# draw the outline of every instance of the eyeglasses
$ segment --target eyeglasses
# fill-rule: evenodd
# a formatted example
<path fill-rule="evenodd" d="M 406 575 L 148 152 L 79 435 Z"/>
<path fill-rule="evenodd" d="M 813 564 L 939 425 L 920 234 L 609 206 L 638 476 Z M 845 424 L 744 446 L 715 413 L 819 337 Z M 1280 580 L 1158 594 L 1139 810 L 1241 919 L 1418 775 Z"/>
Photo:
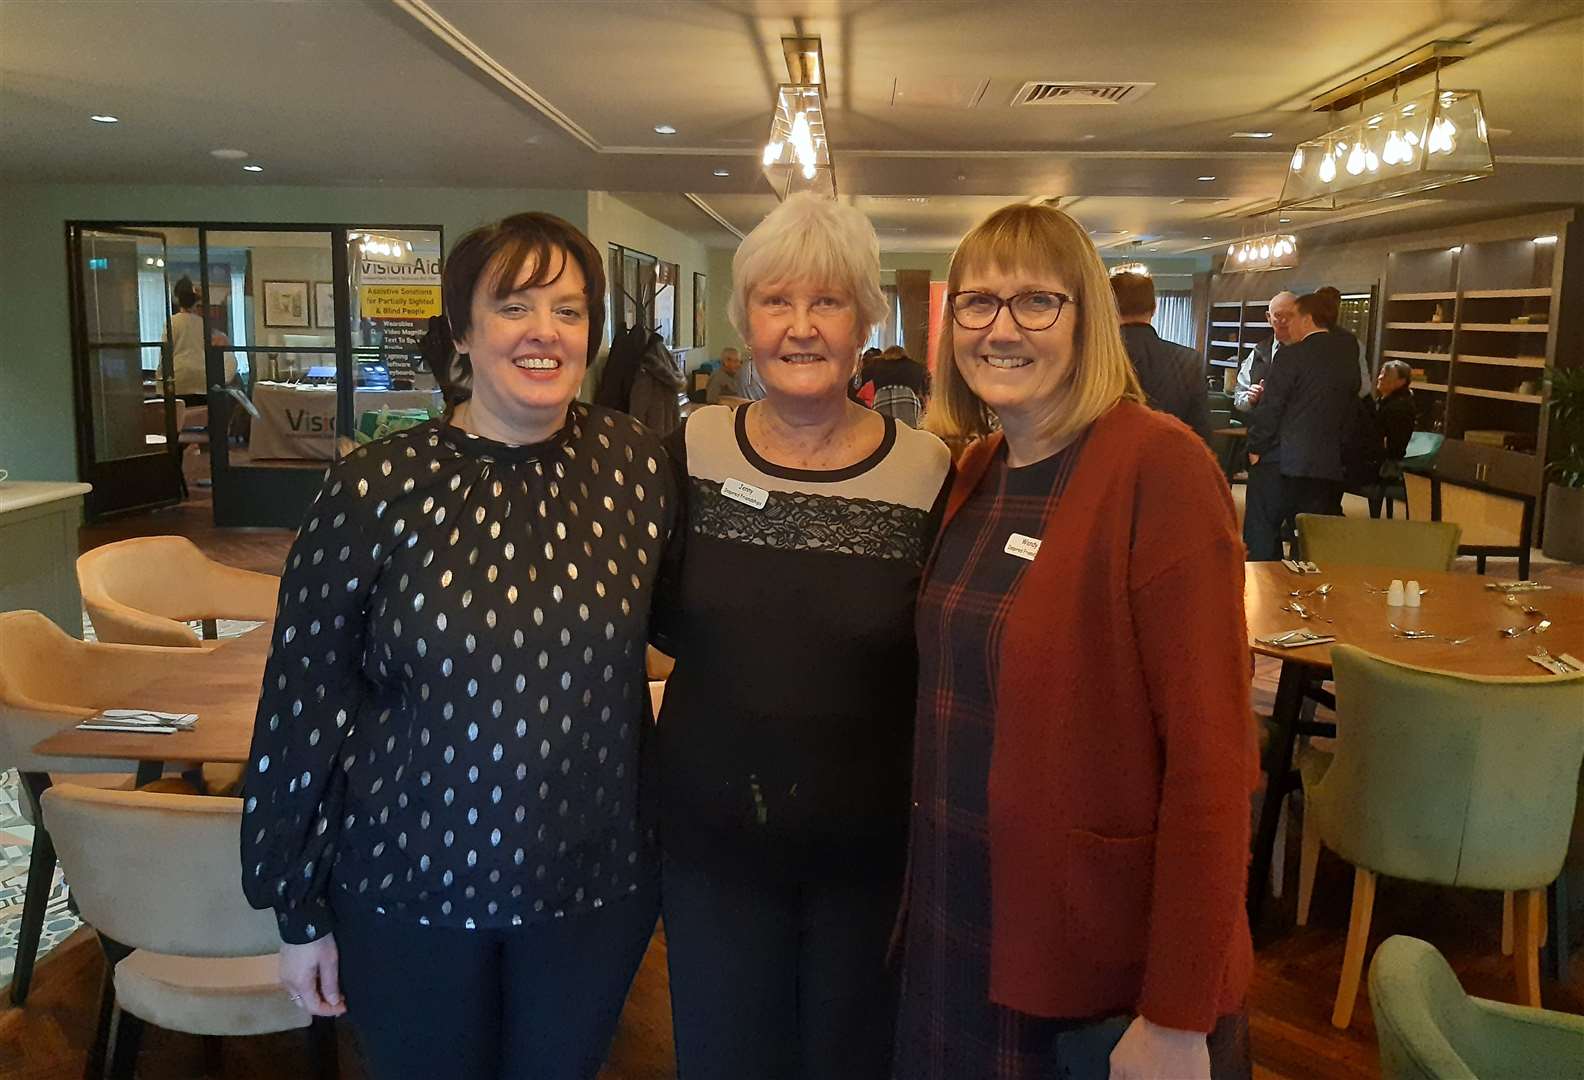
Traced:
<path fill-rule="evenodd" d="M 987 292 L 953 292 L 947 296 L 955 322 L 964 329 L 975 330 L 985 329 L 993 324 L 1004 307 L 1010 310 L 1014 323 L 1025 331 L 1041 331 L 1049 328 L 1055 324 L 1065 306 L 1075 302 L 1073 297 L 1063 293 L 1050 291 L 1036 291 L 1022 292 L 1006 299 Z"/>

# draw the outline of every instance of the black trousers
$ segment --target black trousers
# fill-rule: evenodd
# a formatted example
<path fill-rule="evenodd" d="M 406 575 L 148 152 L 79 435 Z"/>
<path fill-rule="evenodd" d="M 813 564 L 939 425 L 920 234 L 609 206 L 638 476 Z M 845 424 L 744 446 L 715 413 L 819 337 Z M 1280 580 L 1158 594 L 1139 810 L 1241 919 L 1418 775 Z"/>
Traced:
<path fill-rule="evenodd" d="M 336 931 L 342 992 L 372 1080 L 433 1080 L 444 1076 L 468 1080 L 594 1080 L 605 1059 L 631 982 L 649 942 L 656 921 L 657 895 L 653 887 L 588 913 L 517 928 L 489 930 L 426 927 L 336 905 Z"/>
<path fill-rule="evenodd" d="M 1249 467 L 1246 491 L 1244 538 L 1249 561 L 1275 561 L 1284 558 L 1282 542 L 1287 523 L 1301 513 L 1341 516 L 1342 482 L 1316 478 L 1283 476 L 1278 463 L 1262 462 Z"/>
<path fill-rule="evenodd" d="M 886 960 L 900 896 L 900 874 L 875 881 L 770 881 L 680 865 L 668 859 L 664 863 L 662 890 L 679 1080 L 886 1080 L 889 1076 L 896 1010 L 896 979 Z"/>

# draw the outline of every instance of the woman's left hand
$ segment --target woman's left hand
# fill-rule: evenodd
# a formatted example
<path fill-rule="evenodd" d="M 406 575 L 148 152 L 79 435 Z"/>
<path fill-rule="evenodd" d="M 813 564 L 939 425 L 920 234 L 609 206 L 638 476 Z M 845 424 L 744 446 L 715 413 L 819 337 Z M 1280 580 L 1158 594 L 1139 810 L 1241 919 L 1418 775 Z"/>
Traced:
<path fill-rule="evenodd" d="M 1132 1022 L 1110 1055 L 1110 1080 L 1210 1080 L 1210 1066 L 1207 1039 L 1204 1033 L 1161 1027 L 1138 1015 Z"/>

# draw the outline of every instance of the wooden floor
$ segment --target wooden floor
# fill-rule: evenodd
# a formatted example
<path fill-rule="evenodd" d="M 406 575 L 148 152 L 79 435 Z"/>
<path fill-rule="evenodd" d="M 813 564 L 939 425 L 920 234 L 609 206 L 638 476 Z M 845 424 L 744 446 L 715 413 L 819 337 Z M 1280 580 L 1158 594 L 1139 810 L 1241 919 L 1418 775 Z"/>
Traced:
<path fill-rule="evenodd" d="M 1351 1029 L 1337 1032 L 1328 1021 L 1342 957 L 1352 873 L 1337 858 L 1322 859 L 1309 928 L 1293 928 L 1297 843 L 1288 844 L 1288 886 L 1283 901 L 1269 903 L 1265 925 L 1257 931 L 1257 965 L 1249 1001 L 1256 1076 L 1264 1078 L 1359 1078 L 1378 1075 L 1373 1025 L 1364 991 Z M 85 929 L 50 956 L 39 968 L 28 1007 L 0 1010 L 0 1077 L 39 1080 L 81 1076 L 103 964 L 91 933 Z M 1504 1001 L 1515 998 L 1511 964 L 1499 955 L 1500 896 L 1381 880 L 1370 947 L 1394 933 L 1424 937 L 1443 951 L 1470 992 Z M 657 934 L 629 997 L 604 1080 L 659 1080 L 675 1076 L 662 934 Z M 83 548 L 128 536 L 167 532 L 188 535 L 215 558 L 252 569 L 278 572 L 291 536 L 285 530 L 217 530 L 209 523 L 207 503 L 198 503 L 81 530 Z M 224 1076 L 251 1080 L 310 1073 L 305 1041 L 295 1035 L 225 1040 Z M 145 1039 L 139 1074 L 145 1080 L 192 1077 L 202 1073 L 203 1051 L 198 1038 L 151 1030 Z M 1543 987 L 1546 1006 L 1584 1014 L 1584 952 L 1574 956 L 1572 980 L 1566 986 L 1548 982 Z M 1268 711 L 1275 687 L 1276 665 L 1263 661 L 1256 674 L 1256 700 Z M 342 1031 L 344 1076 L 362 1077 L 350 1033 Z M 1579 568 L 1538 569 L 1571 589 L 1580 586 Z M 1516 576 L 1515 564 L 1492 563 L 1491 575 Z"/>

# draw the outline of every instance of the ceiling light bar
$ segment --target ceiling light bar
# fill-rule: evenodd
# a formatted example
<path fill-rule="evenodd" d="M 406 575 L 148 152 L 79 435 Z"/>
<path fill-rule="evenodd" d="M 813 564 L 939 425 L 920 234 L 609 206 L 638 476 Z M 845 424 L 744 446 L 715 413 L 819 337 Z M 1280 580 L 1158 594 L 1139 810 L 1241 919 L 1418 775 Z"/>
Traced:
<path fill-rule="evenodd" d="M 1254 237 L 1228 246 L 1226 261 L 1222 268 L 1223 273 L 1273 270 L 1290 268 L 1297 265 L 1297 241 L 1294 235 L 1273 233 Z"/>
<path fill-rule="evenodd" d="M 836 191 L 833 166 L 826 134 L 821 86 L 812 84 L 783 84 L 778 88 L 776 109 L 762 159 L 764 170 L 778 196 L 783 199 L 798 191 L 810 190 L 834 197 Z"/>
<path fill-rule="evenodd" d="M 816 36 L 790 36 L 783 36 L 781 40 L 790 80 L 793 84 L 823 86 L 825 69 L 820 38 Z"/>
<path fill-rule="evenodd" d="M 1460 39 L 1444 39 L 1434 41 L 1390 61 L 1311 100 L 1310 107 L 1315 112 L 1336 111 L 1353 107 L 1390 89 L 1434 73 L 1471 55 L 1472 42 Z"/>

